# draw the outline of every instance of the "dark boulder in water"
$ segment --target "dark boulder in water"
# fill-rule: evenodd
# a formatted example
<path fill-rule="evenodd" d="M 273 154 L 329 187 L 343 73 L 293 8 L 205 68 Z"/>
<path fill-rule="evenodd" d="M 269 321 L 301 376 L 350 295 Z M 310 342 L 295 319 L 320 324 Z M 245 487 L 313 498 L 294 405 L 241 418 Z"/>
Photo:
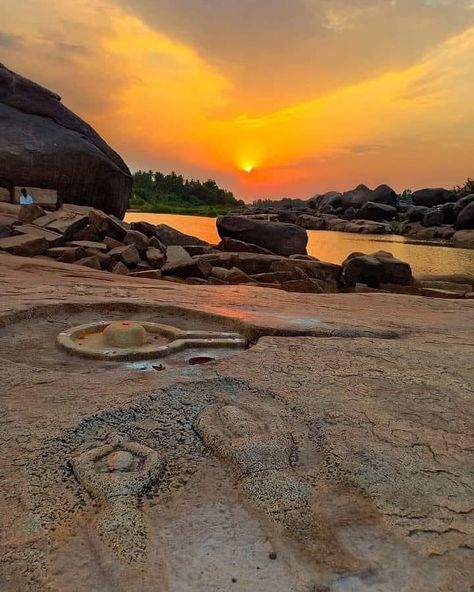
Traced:
<path fill-rule="evenodd" d="M 294 254 L 306 254 L 306 249 L 308 238 L 306 231 L 302 228 L 296 225 L 277 222 L 269 222 L 256 220 L 241 216 L 222 216 L 217 219 L 217 229 L 221 239 L 231 238 L 261 247 L 279 255 L 288 256 Z"/>

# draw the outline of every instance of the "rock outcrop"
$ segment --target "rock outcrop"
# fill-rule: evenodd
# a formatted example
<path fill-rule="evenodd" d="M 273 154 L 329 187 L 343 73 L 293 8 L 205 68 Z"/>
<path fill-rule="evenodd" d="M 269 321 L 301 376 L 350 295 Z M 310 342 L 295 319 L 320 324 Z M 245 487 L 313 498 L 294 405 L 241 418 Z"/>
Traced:
<path fill-rule="evenodd" d="M 0 186 L 11 189 L 15 186 L 31 186 L 57 190 L 60 201 L 75 204 L 92 206 L 119 217 L 123 217 L 130 197 L 132 181 L 129 169 L 119 155 L 87 124 L 63 105 L 58 95 L 0 65 L 0 125 L 2 132 L 0 136 Z"/>

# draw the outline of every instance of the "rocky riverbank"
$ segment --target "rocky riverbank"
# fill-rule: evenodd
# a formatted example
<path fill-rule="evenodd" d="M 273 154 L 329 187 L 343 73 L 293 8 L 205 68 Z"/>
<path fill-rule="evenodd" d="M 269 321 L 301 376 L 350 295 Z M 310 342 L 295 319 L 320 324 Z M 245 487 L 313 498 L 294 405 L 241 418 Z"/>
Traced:
<path fill-rule="evenodd" d="M 282 210 L 255 208 L 243 208 L 238 214 L 258 219 L 296 224 L 308 230 L 326 230 L 365 234 L 397 234 L 418 240 L 438 240 L 448 241 L 454 246 L 474 249 L 474 196 L 469 187 L 459 191 L 452 191 L 441 188 L 419 190 L 409 194 L 399 195 L 386 184 L 372 190 L 362 184 L 355 189 L 344 193 L 332 192 L 316 196 L 309 200 L 306 207 L 294 210 Z"/>
<path fill-rule="evenodd" d="M 19 208 L 9 205 L 9 213 L 0 214 L 0 251 L 14 255 L 52 260 L 120 275 L 194 285 L 245 285 L 303 293 L 371 292 L 375 291 L 446 298 L 473 298 L 474 276 L 414 277 L 410 265 L 397 259 L 387 252 L 379 251 L 371 254 L 351 253 L 341 265 L 321 261 L 306 254 L 307 235 L 305 230 L 294 224 L 262 221 L 243 216 L 226 216 L 218 219 L 217 228 L 222 240 L 216 245 L 210 245 L 195 237 L 181 233 L 164 224 L 156 225 L 141 221 L 129 224 L 115 217 L 94 209 L 68 205 L 49 213 L 36 206 Z"/>

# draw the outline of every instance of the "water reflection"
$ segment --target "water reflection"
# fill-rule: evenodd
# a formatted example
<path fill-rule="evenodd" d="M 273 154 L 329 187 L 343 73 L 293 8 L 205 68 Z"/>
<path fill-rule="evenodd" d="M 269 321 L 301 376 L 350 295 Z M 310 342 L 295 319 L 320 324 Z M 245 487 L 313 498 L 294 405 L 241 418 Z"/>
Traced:
<path fill-rule="evenodd" d="M 358 251 L 366 253 L 382 250 L 390 251 L 395 256 L 410 263 L 415 274 L 437 274 L 474 273 L 474 250 L 453 248 L 439 243 L 418 242 L 411 242 L 399 236 L 367 236 L 355 234 L 326 231 L 308 231 L 309 238 L 308 253 L 324 261 L 335 263 L 341 263 L 351 252 Z M 219 241 L 214 218 L 165 214 L 151 214 L 128 212 L 125 219 L 130 222 L 144 220 L 154 224 L 166 224 L 182 232 L 193 235 L 214 244 Z"/>

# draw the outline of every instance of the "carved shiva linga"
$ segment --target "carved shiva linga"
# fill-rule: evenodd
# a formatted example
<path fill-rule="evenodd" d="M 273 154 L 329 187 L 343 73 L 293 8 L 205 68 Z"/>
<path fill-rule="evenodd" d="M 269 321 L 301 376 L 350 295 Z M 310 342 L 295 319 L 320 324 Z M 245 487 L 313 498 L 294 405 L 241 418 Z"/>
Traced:
<path fill-rule="evenodd" d="M 173 326 L 143 321 L 139 322 L 125 320 L 112 322 L 105 321 L 101 322 L 81 325 L 62 332 L 57 337 L 57 344 L 69 353 L 88 358 L 112 360 L 141 360 L 164 357 L 188 348 L 226 348 L 245 349 L 246 341 L 237 333 L 230 332 L 190 331 L 182 330 Z"/>

